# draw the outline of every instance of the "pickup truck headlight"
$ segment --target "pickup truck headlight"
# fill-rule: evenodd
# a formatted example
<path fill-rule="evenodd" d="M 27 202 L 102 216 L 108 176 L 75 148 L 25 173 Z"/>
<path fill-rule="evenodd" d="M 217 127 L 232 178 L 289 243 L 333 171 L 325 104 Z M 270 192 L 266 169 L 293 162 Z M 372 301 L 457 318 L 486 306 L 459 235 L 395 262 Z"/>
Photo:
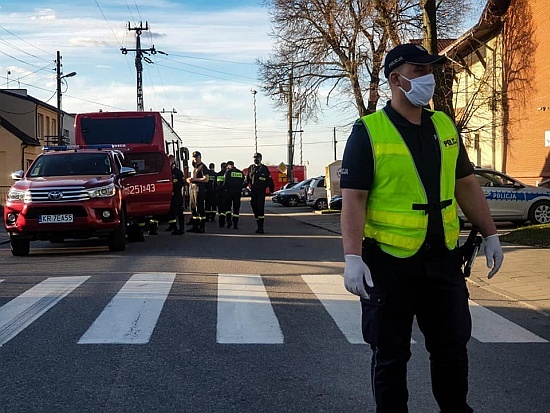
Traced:
<path fill-rule="evenodd" d="M 30 198 L 30 194 L 29 193 L 28 195 L 26 190 L 22 190 L 11 188 L 13 189 L 10 189 L 7 196 L 7 200 L 11 202 L 15 202 L 19 201 L 20 202 L 24 202 L 27 195 L 29 199 Z"/>
<path fill-rule="evenodd" d="M 104 187 L 95 188 L 87 190 L 88 194 L 90 198 L 107 197 L 111 197 L 115 195 L 116 191 L 114 183 Z"/>

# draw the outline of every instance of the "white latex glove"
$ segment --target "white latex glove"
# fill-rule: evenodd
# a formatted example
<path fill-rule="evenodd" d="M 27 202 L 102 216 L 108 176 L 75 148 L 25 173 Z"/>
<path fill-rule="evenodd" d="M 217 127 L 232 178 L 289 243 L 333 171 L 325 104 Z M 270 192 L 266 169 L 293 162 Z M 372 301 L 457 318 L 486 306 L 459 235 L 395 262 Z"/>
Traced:
<path fill-rule="evenodd" d="M 492 268 L 488 275 L 488 279 L 491 279 L 499 270 L 502 264 L 504 257 L 502 248 L 500 244 L 499 238 L 497 234 L 494 234 L 484 238 L 485 246 L 485 252 L 487 264 L 487 268 Z"/>
<path fill-rule="evenodd" d="M 344 284 L 346 289 L 351 293 L 367 299 L 369 296 L 365 289 L 364 280 L 369 287 L 374 286 L 370 270 L 359 255 L 346 254 L 345 257 Z"/>

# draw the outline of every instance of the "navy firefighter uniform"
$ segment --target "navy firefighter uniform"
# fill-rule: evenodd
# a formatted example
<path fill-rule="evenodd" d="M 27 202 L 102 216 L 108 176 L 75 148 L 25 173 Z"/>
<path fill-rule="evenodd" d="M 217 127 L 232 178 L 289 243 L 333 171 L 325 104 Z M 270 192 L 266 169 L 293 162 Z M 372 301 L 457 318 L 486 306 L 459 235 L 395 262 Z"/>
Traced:
<path fill-rule="evenodd" d="M 239 215 L 240 211 L 242 190 L 245 184 L 245 178 L 243 172 L 235 167 L 233 161 L 228 161 L 226 171 L 224 175 L 224 181 L 220 189 L 225 191 L 224 200 L 224 207 L 227 224 L 227 228 L 231 228 L 238 229 Z"/>
<path fill-rule="evenodd" d="M 180 235 L 184 233 L 184 215 L 183 210 L 184 206 L 183 189 L 185 185 L 185 180 L 183 172 L 178 167 L 175 161 L 175 157 L 170 154 L 169 159 L 171 167 L 172 183 L 172 194 L 170 203 L 170 207 L 168 219 L 169 226 L 168 226 L 167 231 L 171 231 L 173 235 Z"/>
<path fill-rule="evenodd" d="M 262 155 L 259 153 L 255 153 L 253 157 L 255 163 L 249 166 L 247 172 L 246 183 L 250 185 L 251 193 L 251 205 L 257 224 L 257 230 L 254 232 L 262 234 L 264 233 L 264 222 L 265 218 L 264 214 L 266 190 L 269 187 L 270 192 L 274 192 L 274 183 L 268 168 L 267 166 L 261 163 L 262 159 Z"/>

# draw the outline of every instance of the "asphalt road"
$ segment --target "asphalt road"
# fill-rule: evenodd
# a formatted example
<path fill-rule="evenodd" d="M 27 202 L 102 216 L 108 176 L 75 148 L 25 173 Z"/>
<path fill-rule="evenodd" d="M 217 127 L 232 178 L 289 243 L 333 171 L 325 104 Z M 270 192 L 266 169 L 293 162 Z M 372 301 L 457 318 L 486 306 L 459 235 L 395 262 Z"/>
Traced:
<path fill-rule="evenodd" d="M 310 213 L 308 208 L 287 209 L 291 215 L 266 216 L 266 235 L 254 234 L 255 225 L 245 201 L 239 230 L 219 228 L 217 223 L 207 223 L 207 233 L 171 236 L 162 225 L 160 235 L 146 237 L 146 242 L 129 244 L 125 253 L 109 253 L 101 242 L 32 243 L 30 257 L 12 257 L 7 244 L 0 248 L 0 412 L 374 412 L 369 375 L 371 350 L 358 339 L 359 306 L 354 297 L 341 291 L 343 267 L 341 243 L 337 234 L 292 219 L 292 213 Z M 475 323 L 480 327 L 470 344 L 471 373 L 470 401 L 476 412 L 550 412 L 548 381 L 550 373 L 550 327 L 547 317 L 503 301 L 486 290 L 470 288 Z M 420 332 L 415 328 L 409 374 L 410 412 L 438 412 L 430 390 L 428 358 Z"/>

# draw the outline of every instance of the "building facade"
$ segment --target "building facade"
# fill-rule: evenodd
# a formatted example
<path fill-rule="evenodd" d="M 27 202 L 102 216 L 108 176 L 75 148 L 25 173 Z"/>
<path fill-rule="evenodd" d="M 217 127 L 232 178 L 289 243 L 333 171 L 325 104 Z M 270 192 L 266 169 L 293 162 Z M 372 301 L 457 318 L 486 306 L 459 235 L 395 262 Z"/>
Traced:
<path fill-rule="evenodd" d="M 550 0 L 489 0 L 478 23 L 443 51 L 448 57 L 454 70 L 453 100 L 457 124 L 463 135 L 470 158 L 476 165 L 493 168 L 504 172 L 528 184 L 534 185 L 550 177 L 550 80 L 550 44 L 544 40 L 549 30 L 547 24 L 550 11 Z"/>
<path fill-rule="evenodd" d="M 43 145 L 58 145 L 57 132 L 57 108 L 28 95 L 25 89 L 9 89 L 0 91 L 0 205 L 4 204 L 7 192 L 12 184 L 11 172 L 19 170 L 25 170 L 40 153 Z M 74 143 L 74 116 L 62 111 L 63 127 L 63 139 L 65 143 Z"/>

